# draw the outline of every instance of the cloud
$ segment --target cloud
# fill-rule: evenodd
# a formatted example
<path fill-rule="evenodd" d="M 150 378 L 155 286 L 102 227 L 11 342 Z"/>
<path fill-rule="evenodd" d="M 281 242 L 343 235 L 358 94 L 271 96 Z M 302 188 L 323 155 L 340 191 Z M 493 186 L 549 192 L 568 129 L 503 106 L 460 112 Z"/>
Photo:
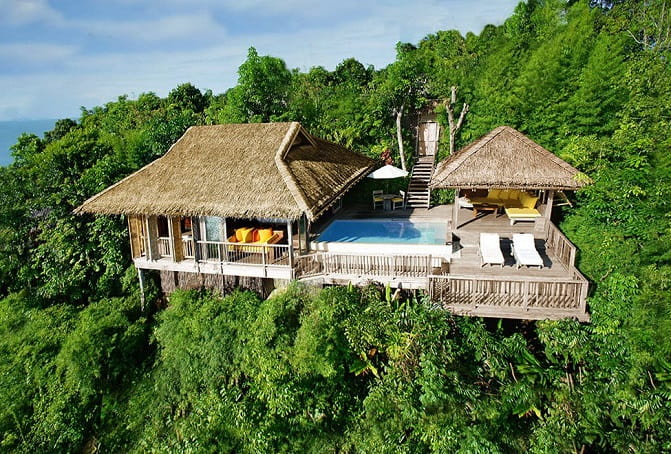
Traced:
<path fill-rule="evenodd" d="M 356 14 L 340 14 L 357 6 L 354 0 L 341 0 L 332 10 L 330 20 L 304 20 L 306 14 L 327 15 L 329 3 L 323 2 L 308 12 L 301 10 L 308 0 L 289 0 L 285 1 L 253 0 L 254 8 L 265 13 L 284 8 L 293 9 L 290 15 L 278 16 L 278 23 L 292 22 L 298 26 L 244 29 L 244 13 L 228 11 L 240 23 L 227 29 L 227 16 L 215 0 L 205 0 L 213 5 L 210 9 L 182 11 L 175 0 L 161 0 L 174 3 L 157 10 L 163 17 L 150 17 L 133 10 L 124 16 L 148 18 L 116 21 L 93 16 L 84 22 L 74 18 L 56 28 L 63 33 L 64 39 L 47 44 L 33 44 L 9 43 L 0 45 L 0 58 L 9 60 L 23 58 L 24 63 L 54 62 L 15 76 L 0 69 L 0 86 L 13 87 L 0 97 L 0 119 L 25 118 L 58 118 L 78 115 L 80 105 L 89 108 L 109 102 L 124 94 L 134 97 L 150 90 L 163 97 L 180 83 L 191 82 L 200 89 L 208 88 L 219 94 L 236 84 L 238 67 L 246 57 L 248 47 L 255 46 L 261 55 L 271 55 L 283 59 L 288 67 L 306 70 L 316 65 L 332 69 L 346 58 L 353 57 L 367 65 L 371 64 L 379 69 L 394 61 L 396 41 L 416 42 L 435 31 L 456 28 L 463 32 L 470 30 L 478 33 L 487 22 L 502 22 L 513 10 L 516 0 L 496 1 L 496 8 L 483 0 L 472 3 L 462 0 L 418 0 L 414 3 L 385 2 L 384 6 L 363 4 Z M 78 43 L 80 47 L 57 44 L 66 40 Z M 77 39 L 65 34 L 65 30 L 77 30 Z M 110 0 L 116 9 L 127 0 Z M 144 0 L 143 7 L 153 9 L 153 0 Z M 102 45 L 94 46 L 97 37 L 104 38 Z M 133 45 L 151 41 L 152 46 Z M 131 46 L 115 46 L 120 41 Z M 83 53 L 85 49 L 94 50 L 92 54 Z M 239 0 L 248 9 L 250 4 Z M 128 6 L 136 4 L 128 0 Z"/>
<path fill-rule="evenodd" d="M 127 41 L 161 42 L 166 40 L 191 39 L 204 36 L 211 37 L 224 35 L 226 31 L 224 27 L 216 21 L 210 12 L 201 12 L 178 15 L 166 16 L 151 20 L 123 21 L 112 21 L 90 20 L 73 22 L 72 25 L 85 32 L 95 36 L 110 37 Z"/>
<path fill-rule="evenodd" d="M 12 44 L 0 44 L 0 59 L 7 60 L 11 63 L 42 64 L 49 64 L 69 58 L 76 54 L 76 46 L 45 43 L 14 43 Z"/>
<path fill-rule="evenodd" d="M 0 21 L 10 25 L 17 26 L 40 22 L 55 23 L 60 22 L 62 18 L 61 14 L 50 6 L 46 0 L 0 0 Z"/>

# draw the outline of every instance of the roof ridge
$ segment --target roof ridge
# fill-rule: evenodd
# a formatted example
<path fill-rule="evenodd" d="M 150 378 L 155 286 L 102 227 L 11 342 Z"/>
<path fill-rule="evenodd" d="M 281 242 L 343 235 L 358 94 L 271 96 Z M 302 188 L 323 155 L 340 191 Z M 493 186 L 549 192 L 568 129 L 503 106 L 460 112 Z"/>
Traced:
<path fill-rule="evenodd" d="M 312 213 L 307 202 L 307 198 L 303 190 L 299 187 L 291 170 L 284 159 L 296 137 L 302 131 L 307 137 L 307 133 L 303 129 L 299 122 L 291 122 L 289 128 L 276 153 L 274 159 L 277 168 L 287 188 L 294 199 L 299 209 L 304 212 L 309 214 L 309 217 L 312 217 Z"/>

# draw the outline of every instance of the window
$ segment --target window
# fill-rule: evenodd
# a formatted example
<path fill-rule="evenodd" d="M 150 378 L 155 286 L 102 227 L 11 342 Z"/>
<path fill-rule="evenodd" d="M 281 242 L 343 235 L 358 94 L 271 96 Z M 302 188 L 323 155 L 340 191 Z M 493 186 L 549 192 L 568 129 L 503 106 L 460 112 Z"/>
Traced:
<path fill-rule="evenodd" d="M 223 219 L 219 217 L 207 216 L 203 218 L 204 229 L 203 227 L 204 238 L 207 241 L 223 241 Z"/>

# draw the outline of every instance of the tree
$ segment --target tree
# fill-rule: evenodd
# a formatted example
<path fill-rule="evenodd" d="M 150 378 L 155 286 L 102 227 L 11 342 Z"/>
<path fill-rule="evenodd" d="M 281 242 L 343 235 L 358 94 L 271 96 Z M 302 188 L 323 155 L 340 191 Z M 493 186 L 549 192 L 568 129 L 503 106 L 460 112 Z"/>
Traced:
<path fill-rule="evenodd" d="M 448 120 L 449 146 L 449 152 L 451 156 L 455 151 L 455 136 L 462 126 L 464 119 L 470 108 L 468 104 L 464 102 L 460 112 L 458 120 L 455 122 L 454 118 L 457 95 L 457 86 L 451 86 L 451 95 L 449 99 L 444 101 L 444 105 L 446 109 Z"/>
<path fill-rule="evenodd" d="M 208 101 L 201 91 L 190 83 L 185 83 L 179 85 L 168 94 L 167 101 L 169 106 L 180 109 L 189 109 L 196 113 L 202 113 L 207 106 Z"/>
<path fill-rule="evenodd" d="M 393 115 L 395 122 L 396 139 L 402 168 L 406 170 L 406 159 L 403 142 L 402 127 L 403 115 L 421 106 L 422 102 L 422 97 L 425 93 L 426 78 L 425 65 L 421 55 L 415 46 L 404 43 L 398 43 L 396 47 L 397 51 L 396 61 L 387 67 L 386 71 L 382 74 L 383 79 L 378 89 L 378 94 L 383 109 L 387 109 Z"/>
<path fill-rule="evenodd" d="M 268 122 L 282 115 L 287 108 L 292 78 L 292 74 L 281 59 L 269 56 L 259 56 L 255 48 L 250 46 L 247 58 L 238 69 L 238 85 L 227 92 L 226 105 L 223 112 L 223 121 L 228 122 Z"/>

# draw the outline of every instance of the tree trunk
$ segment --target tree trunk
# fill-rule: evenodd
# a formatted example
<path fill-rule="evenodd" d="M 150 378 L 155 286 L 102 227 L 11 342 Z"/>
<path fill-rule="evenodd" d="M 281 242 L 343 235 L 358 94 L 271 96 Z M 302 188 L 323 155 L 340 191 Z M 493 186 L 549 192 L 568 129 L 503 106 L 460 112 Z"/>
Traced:
<path fill-rule="evenodd" d="M 406 161 L 404 151 L 402 136 L 401 122 L 403 113 L 404 106 L 402 104 L 399 109 L 395 109 L 394 113 L 396 117 L 396 130 L 397 138 L 402 169 L 406 172 Z"/>
<path fill-rule="evenodd" d="M 455 142 L 456 134 L 461 127 L 465 116 L 469 110 L 469 104 L 464 103 L 456 124 L 454 118 L 454 107 L 456 103 L 457 87 L 452 85 L 451 90 L 451 96 L 450 100 L 445 101 L 445 104 L 448 116 L 449 130 L 449 151 L 451 156 L 455 151 Z"/>

